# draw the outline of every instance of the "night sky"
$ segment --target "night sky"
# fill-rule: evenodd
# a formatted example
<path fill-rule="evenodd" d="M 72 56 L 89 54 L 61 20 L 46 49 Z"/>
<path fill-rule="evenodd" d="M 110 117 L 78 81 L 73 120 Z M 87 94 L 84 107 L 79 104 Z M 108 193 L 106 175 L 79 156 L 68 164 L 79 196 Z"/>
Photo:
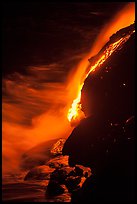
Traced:
<path fill-rule="evenodd" d="M 4 77 L 15 72 L 19 72 L 23 74 L 28 74 L 28 66 L 40 66 L 60 63 L 60 70 L 61 74 L 59 74 L 58 79 L 55 79 L 53 72 L 53 79 L 50 75 L 49 80 L 63 80 L 67 72 L 82 59 L 84 53 L 89 51 L 95 38 L 102 27 L 113 16 L 115 12 L 121 9 L 121 7 L 126 4 L 121 2 L 109 3 L 35 3 L 21 3 L 17 3 L 3 3 L 2 26 L 2 38 L 3 45 L 2 49 L 3 57 L 3 73 Z"/>

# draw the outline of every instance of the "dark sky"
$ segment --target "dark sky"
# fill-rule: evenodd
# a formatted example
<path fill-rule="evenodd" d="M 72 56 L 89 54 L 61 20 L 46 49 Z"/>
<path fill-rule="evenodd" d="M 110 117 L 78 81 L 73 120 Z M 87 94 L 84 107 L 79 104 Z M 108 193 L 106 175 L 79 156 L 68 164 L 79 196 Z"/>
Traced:
<path fill-rule="evenodd" d="M 55 63 L 59 62 L 64 72 L 68 72 L 71 68 L 71 67 L 79 62 L 82 56 L 82 53 L 88 52 L 95 38 L 102 27 L 114 14 L 118 10 L 126 3 L 119 2 L 111 3 L 77 3 L 19 3 L 3 3 L 2 26 L 2 40 L 3 44 L 2 48 L 3 58 L 3 73 L 4 77 L 15 72 L 19 72 L 23 74 L 28 74 L 27 70 L 29 66 L 39 66 L 47 64 Z"/>

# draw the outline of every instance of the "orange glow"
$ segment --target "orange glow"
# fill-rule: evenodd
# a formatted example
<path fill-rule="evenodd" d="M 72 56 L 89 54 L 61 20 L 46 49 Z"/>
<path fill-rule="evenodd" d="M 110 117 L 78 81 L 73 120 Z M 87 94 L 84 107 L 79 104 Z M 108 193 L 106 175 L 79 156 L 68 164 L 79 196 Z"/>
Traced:
<path fill-rule="evenodd" d="M 9 97 L 3 95 L 2 108 L 2 159 L 2 170 L 4 174 L 7 171 L 12 171 L 19 169 L 22 153 L 39 144 L 46 141 L 57 138 L 67 138 L 74 128 L 70 124 L 74 126 L 84 117 L 84 113 L 82 112 L 80 103 L 81 97 L 81 92 L 85 79 L 91 72 L 97 68 L 112 54 L 111 50 L 115 51 L 126 39 L 122 38 L 117 42 L 110 45 L 107 50 L 93 66 L 90 66 L 88 59 L 98 53 L 99 51 L 109 39 L 111 35 L 120 29 L 133 23 L 135 19 L 135 3 L 128 3 L 126 7 L 115 16 L 113 20 L 104 27 L 95 41 L 90 52 L 86 53 L 83 59 L 69 74 L 65 80 L 65 82 L 51 82 L 47 83 L 45 79 L 46 75 L 48 81 L 51 70 L 56 70 L 56 67 L 61 65 L 53 64 L 50 66 L 44 65 L 40 67 L 28 67 L 29 76 L 24 76 L 18 73 L 14 75 L 12 80 L 8 79 L 3 79 L 4 86 L 6 93 Z"/>
<path fill-rule="evenodd" d="M 73 101 L 71 107 L 68 111 L 68 116 L 67 114 L 68 119 L 72 124 L 76 119 L 77 121 L 81 120 L 81 117 L 82 113 L 80 101 L 81 101 L 81 91 L 84 84 L 85 79 L 87 78 L 92 71 L 94 71 L 102 65 L 106 59 L 108 59 L 112 54 L 115 51 L 119 48 L 129 39 L 131 35 L 134 31 L 130 34 L 120 38 L 120 39 L 113 43 L 108 46 L 104 52 L 104 54 L 96 61 L 94 65 L 87 64 L 88 62 L 85 62 L 85 59 L 88 61 L 87 58 L 89 58 L 89 55 L 92 54 L 90 58 L 95 52 L 99 51 L 99 47 L 101 48 L 100 46 L 96 46 L 98 45 L 98 40 L 100 43 L 100 39 L 103 35 L 103 37 L 101 41 L 101 45 L 103 46 L 106 42 L 109 35 L 109 37 L 117 31 L 122 28 L 128 26 L 134 22 L 135 18 L 135 12 L 134 3 L 129 3 L 123 10 L 119 15 L 119 12 L 111 23 L 111 27 L 108 30 L 106 26 L 98 37 L 95 44 L 94 44 L 93 48 L 88 56 L 82 61 L 78 69 L 81 73 L 81 75 L 77 73 L 79 84 L 77 88 L 77 95 L 75 99 Z M 84 62 L 86 63 L 84 65 L 83 61 Z M 84 114 L 83 112 L 83 116 L 84 118 Z M 81 66 L 82 64 L 83 66 L 83 67 Z"/>

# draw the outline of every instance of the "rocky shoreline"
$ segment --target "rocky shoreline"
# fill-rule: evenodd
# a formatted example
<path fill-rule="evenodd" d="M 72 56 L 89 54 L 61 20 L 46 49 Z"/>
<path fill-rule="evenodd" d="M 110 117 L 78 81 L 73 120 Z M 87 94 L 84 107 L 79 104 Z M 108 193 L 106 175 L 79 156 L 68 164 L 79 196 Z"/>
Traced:
<path fill-rule="evenodd" d="M 43 165 L 39 165 L 32 168 L 26 173 L 23 179 L 25 183 L 33 183 L 38 182 L 42 184 L 44 191 L 43 191 L 45 195 L 44 195 L 47 201 L 51 202 L 54 200 L 57 202 L 70 202 L 72 193 L 75 192 L 81 188 L 83 184 L 86 180 L 91 174 L 91 169 L 87 167 L 85 167 L 81 165 L 75 165 L 74 167 L 70 167 L 68 161 L 69 157 L 67 156 L 63 156 L 62 153 L 63 146 L 66 140 L 61 138 L 54 144 L 53 145 L 50 151 L 50 153 L 55 156 L 54 157 L 50 159 Z"/>

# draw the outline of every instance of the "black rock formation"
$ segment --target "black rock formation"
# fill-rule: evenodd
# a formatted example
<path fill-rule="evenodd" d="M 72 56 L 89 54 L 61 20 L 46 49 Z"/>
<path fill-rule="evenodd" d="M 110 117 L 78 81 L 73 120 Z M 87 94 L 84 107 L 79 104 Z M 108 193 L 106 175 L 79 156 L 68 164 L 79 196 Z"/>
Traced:
<path fill-rule="evenodd" d="M 63 187 L 58 181 L 54 180 L 50 180 L 48 185 L 47 188 L 46 192 L 46 196 L 50 196 L 50 197 L 59 195 L 65 192 L 64 191 L 65 189 Z"/>
<path fill-rule="evenodd" d="M 81 179 L 81 177 L 79 176 L 74 176 L 76 177 L 70 176 L 65 180 L 65 184 L 68 189 L 68 191 L 72 193 L 72 192 L 78 190 L 76 189 L 80 188 L 79 183 L 80 185 Z"/>
<path fill-rule="evenodd" d="M 135 96 L 134 89 L 135 49 L 135 36 L 133 33 L 129 40 L 124 44 L 122 48 L 113 54 L 103 65 L 98 71 L 96 71 L 86 79 L 82 92 L 82 106 L 85 113 L 88 117 L 85 119 L 74 129 L 64 145 L 63 151 L 63 155 L 69 155 L 69 162 L 70 166 L 75 166 L 77 163 L 91 168 L 93 173 L 85 182 L 80 190 L 72 194 L 72 202 L 98 201 L 111 203 L 114 202 L 131 202 L 135 200 L 134 194 L 135 164 L 134 117 Z"/>
<path fill-rule="evenodd" d="M 77 166 L 77 165 L 74 167 L 69 167 L 71 166 L 63 167 L 59 167 L 54 170 L 50 175 L 50 179 L 47 187 L 46 194 L 51 195 L 57 196 L 56 195 L 56 194 L 60 194 L 64 193 L 63 189 L 61 188 L 64 186 L 66 190 L 70 193 L 71 193 L 80 189 L 83 184 L 87 178 L 91 175 L 91 171 L 90 168 L 88 168 L 81 166 Z"/>

